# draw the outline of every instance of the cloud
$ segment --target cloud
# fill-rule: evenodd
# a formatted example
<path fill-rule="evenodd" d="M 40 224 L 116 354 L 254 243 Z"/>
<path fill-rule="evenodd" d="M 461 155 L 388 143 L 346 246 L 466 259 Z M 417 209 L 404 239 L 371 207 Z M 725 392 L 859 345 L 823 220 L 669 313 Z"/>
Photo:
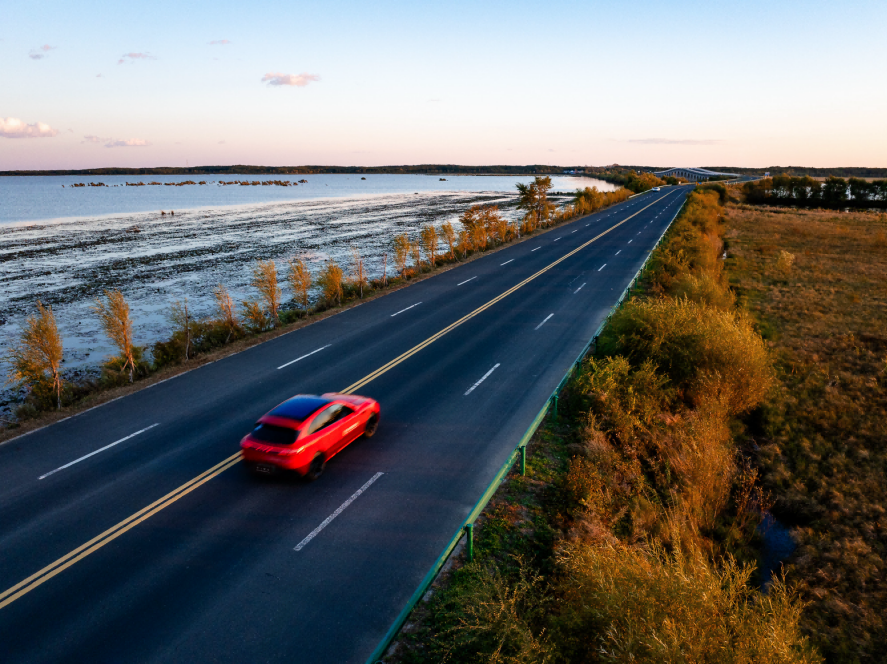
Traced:
<path fill-rule="evenodd" d="M 97 77 L 102 77 L 104 76 L 100 73 L 95 76 Z"/>
<path fill-rule="evenodd" d="M 43 59 L 49 51 L 53 50 L 56 48 L 47 44 L 44 45 L 36 49 L 32 49 L 29 53 L 29 58 L 36 60 Z"/>
<path fill-rule="evenodd" d="M 143 139 L 131 139 L 123 140 L 107 139 L 108 141 L 105 145 L 106 148 L 123 147 L 139 147 L 150 146 L 151 143 Z"/>
<path fill-rule="evenodd" d="M 224 140 L 220 140 L 222 141 L 218 141 L 218 144 L 224 144 L 227 142 Z"/>
<path fill-rule="evenodd" d="M 228 45 L 232 44 L 231 40 L 223 39 L 221 40 L 214 40 L 209 42 L 209 45 Z"/>
<path fill-rule="evenodd" d="M 267 82 L 271 86 L 295 86 L 302 87 L 307 86 L 310 82 L 319 81 L 320 77 L 317 75 L 302 73 L 298 75 L 278 73 L 266 73 L 260 81 Z"/>
<path fill-rule="evenodd" d="M 35 138 L 52 137 L 56 136 L 59 132 L 43 122 L 38 122 L 31 124 L 26 124 L 19 119 L 10 117 L 4 119 L 0 116 L 0 136 L 8 138 Z"/>
<path fill-rule="evenodd" d="M 99 143 L 103 141 L 101 140 L 104 140 L 97 136 L 91 135 L 85 135 L 83 143 Z"/>
<path fill-rule="evenodd" d="M 139 52 L 130 52 L 122 55 L 117 64 L 123 64 L 128 61 L 133 64 L 136 60 L 156 60 L 156 57 L 146 52 L 145 53 Z"/>
<path fill-rule="evenodd" d="M 649 138 L 645 139 L 630 139 L 626 142 L 633 143 L 651 145 L 714 145 L 724 142 L 719 139 L 676 139 L 654 138 Z"/>

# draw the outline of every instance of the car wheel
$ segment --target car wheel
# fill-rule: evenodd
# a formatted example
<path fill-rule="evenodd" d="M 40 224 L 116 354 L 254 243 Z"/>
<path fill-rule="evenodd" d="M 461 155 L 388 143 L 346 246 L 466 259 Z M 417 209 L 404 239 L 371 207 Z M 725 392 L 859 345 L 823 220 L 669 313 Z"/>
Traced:
<path fill-rule="evenodd" d="M 313 459 L 310 464 L 307 472 L 304 477 L 308 481 L 314 481 L 322 475 L 326 465 L 324 457 L 320 454 L 318 454 Z"/>
<path fill-rule="evenodd" d="M 378 415 L 374 414 L 368 419 L 364 432 L 364 436 L 368 438 L 372 437 L 375 433 L 377 429 L 379 420 Z"/>

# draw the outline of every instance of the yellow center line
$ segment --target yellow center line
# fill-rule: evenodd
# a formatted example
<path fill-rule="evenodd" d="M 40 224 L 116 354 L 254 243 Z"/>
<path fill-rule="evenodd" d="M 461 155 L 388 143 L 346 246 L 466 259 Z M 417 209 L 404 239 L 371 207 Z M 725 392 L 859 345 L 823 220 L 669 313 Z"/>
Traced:
<path fill-rule="evenodd" d="M 192 491 L 238 463 L 241 459 L 239 451 L 127 518 L 35 573 L 0 594 L 0 610 L 104 546 L 142 522 L 174 503 Z M 570 257 L 577 253 L 663 199 L 663 196 L 620 222 L 614 225 L 537 272 L 387 363 L 345 389 L 342 393 L 352 393 L 403 362 L 448 333 L 481 313 Z"/>

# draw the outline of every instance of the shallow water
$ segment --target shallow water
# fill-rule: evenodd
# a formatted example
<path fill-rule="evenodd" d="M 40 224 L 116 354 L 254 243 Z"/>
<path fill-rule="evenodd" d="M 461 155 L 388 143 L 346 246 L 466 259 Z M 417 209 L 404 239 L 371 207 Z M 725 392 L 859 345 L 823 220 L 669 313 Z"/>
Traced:
<path fill-rule="evenodd" d="M 507 218 L 517 217 L 514 178 L 510 178 L 508 191 L 447 191 L 403 194 L 396 192 L 337 198 L 317 198 L 284 202 L 266 201 L 236 205 L 205 206 L 161 216 L 158 211 L 112 214 L 53 222 L 0 224 L 0 354 L 4 354 L 19 333 L 25 317 L 34 313 L 37 299 L 53 307 L 65 345 L 65 370 L 94 370 L 112 350 L 89 306 L 108 289 L 120 289 L 130 305 L 136 344 L 147 345 L 169 336 L 170 326 L 166 317 L 171 302 L 186 296 L 195 315 L 213 314 L 213 288 L 224 282 L 235 301 L 256 297 L 249 283 L 255 260 L 276 259 L 281 283 L 285 274 L 283 260 L 295 255 L 303 256 L 315 275 L 328 256 L 349 267 L 352 247 L 360 249 L 370 279 L 381 275 L 383 254 L 389 252 L 393 236 L 405 232 L 415 237 L 421 224 L 454 221 L 472 203 L 497 204 Z M 569 191 L 591 183 L 560 177 L 562 190 Z M 0 409 L 11 396 L 0 392 Z M 243 187 L 264 192 L 275 187 Z M 188 187 L 154 187 L 163 190 L 180 190 Z M 129 188 L 110 191 L 127 195 Z M 87 195 L 103 188 L 84 189 Z M 5 374 L 7 367 L 0 363 L 0 373 Z M 284 300 L 290 299 L 285 283 Z M 392 273 L 390 255 L 387 270 Z"/>
<path fill-rule="evenodd" d="M 0 177 L 0 225 L 12 223 L 71 220 L 129 213 L 192 210 L 228 206 L 314 200 L 322 198 L 350 198 L 375 195 L 471 192 L 514 192 L 516 182 L 529 182 L 531 177 L 499 176 L 348 175 L 232 175 L 222 177 L 205 175 L 129 176 L 44 176 Z M 602 190 L 613 190 L 613 185 L 596 180 L 574 177 L 552 177 L 554 188 L 571 191 L 580 186 L 597 186 Z M 289 186 L 220 184 L 220 181 L 272 182 L 278 180 L 294 183 Z M 185 181 L 206 182 L 202 185 L 171 186 Z M 71 187 L 80 184 L 103 183 L 107 186 Z M 144 183 L 146 186 L 127 186 L 127 183 Z M 148 185 L 156 181 L 161 185 Z"/>
<path fill-rule="evenodd" d="M 779 574 L 783 563 L 796 549 L 797 545 L 789 528 L 780 522 L 768 512 L 763 515 L 762 523 L 758 527 L 758 531 L 762 538 L 761 565 L 761 587 L 765 589 L 769 586 L 774 576 Z"/>

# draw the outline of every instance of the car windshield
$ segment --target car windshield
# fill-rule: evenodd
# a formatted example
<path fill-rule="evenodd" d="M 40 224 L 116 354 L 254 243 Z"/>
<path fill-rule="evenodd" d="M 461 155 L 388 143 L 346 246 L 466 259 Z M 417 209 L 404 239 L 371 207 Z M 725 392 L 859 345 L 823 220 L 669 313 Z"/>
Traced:
<path fill-rule="evenodd" d="M 298 430 L 267 424 L 260 424 L 251 432 L 250 436 L 255 440 L 277 445 L 290 445 L 294 443 L 298 434 Z"/>

